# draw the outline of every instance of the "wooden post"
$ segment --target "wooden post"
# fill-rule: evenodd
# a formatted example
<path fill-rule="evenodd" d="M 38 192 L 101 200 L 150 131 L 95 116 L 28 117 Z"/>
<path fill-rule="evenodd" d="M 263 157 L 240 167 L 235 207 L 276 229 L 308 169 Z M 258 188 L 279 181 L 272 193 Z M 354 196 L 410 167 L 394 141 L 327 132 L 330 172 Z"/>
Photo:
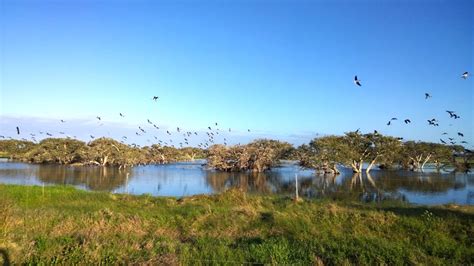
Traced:
<path fill-rule="evenodd" d="M 298 176 L 299 175 L 295 174 L 295 196 L 296 194 L 295 200 L 298 201 L 299 201 L 298 186 Z"/>

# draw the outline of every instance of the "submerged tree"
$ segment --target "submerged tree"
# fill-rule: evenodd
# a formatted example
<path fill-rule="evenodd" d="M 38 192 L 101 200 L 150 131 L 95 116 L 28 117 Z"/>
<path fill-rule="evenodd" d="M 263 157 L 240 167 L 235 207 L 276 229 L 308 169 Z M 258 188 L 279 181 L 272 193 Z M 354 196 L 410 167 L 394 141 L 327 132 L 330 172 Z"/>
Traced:
<path fill-rule="evenodd" d="M 257 172 L 262 172 L 268 170 L 278 164 L 280 159 L 292 148 L 291 144 L 274 140 L 268 140 L 264 139 L 262 140 L 257 140 L 246 145 L 238 145 L 229 147 L 222 145 L 215 145 L 211 146 L 208 152 L 208 166 L 215 169 L 225 171 L 244 171 L 249 170 Z"/>
<path fill-rule="evenodd" d="M 337 168 L 337 164 L 344 161 L 344 157 L 348 152 L 349 147 L 341 136 L 325 136 L 327 137 L 315 138 L 307 145 L 303 145 L 298 148 L 298 157 L 300 165 L 307 168 L 312 168 L 327 174 L 339 174 L 339 170 Z"/>
<path fill-rule="evenodd" d="M 126 155 L 130 152 L 131 147 L 109 138 L 98 138 L 88 144 L 89 148 L 87 164 L 93 164 L 101 166 L 116 166 L 125 167 L 133 165 L 132 158 Z"/>
<path fill-rule="evenodd" d="M 307 145 L 300 146 L 300 164 L 305 167 L 312 168 L 328 173 L 335 174 L 339 173 L 337 166 L 338 163 L 344 164 L 352 169 L 354 173 L 361 173 L 363 164 L 368 163 L 366 172 L 370 172 L 374 165 L 379 164 L 392 164 L 396 155 L 401 150 L 401 145 L 399 140 L 393 137 L 386 136 L 376 133 L 372 134 L 361 134 L 358 132 L 350 132 L 342 136 L 330 136 L 314 139 Z"/>
<path fill-rule="evenodd" d="M 87 157 L 88 148 L 84 142 L 77 140 L 73 139 L 61 138 L 49 138 L 41 140 L 38 145 L 37 145 L 27 153 L 25 155 L 25 160 L 35 163 L 51 163 L 66 164 L 79 163 L 84 161 Z"/>
<path fill-rule="evenodd" d="M 11 159 L 15 159 L 22 160 L 25 158 L 25 154 L 27 153 L 37 145 L 37 144 L 34 143 L 30 141 L 18 140 L 13 139 L 11 140 L 0 140 L 0 157 L 6 157 Z"/>

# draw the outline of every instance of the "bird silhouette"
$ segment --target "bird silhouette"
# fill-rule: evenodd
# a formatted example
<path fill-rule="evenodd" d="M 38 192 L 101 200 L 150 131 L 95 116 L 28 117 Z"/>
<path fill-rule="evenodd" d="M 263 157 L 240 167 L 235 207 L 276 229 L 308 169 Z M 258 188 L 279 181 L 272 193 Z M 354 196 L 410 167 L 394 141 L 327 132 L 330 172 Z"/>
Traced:
<path fill-rule="evenodd" d="M 388 121 L 387 126 L 390 126 L 391 125 L 391 121 L 392 120 Z"/>
<path fill-rule="evenodd" d="M 464 137 L 464 134 L 460 132 L 456 133 L 458 134 L 458 136 Z"/>
<path fill-rule="evenodd" d="M 399 120 L 395 117 L 391 118 L 391 121 L 395 120 Z"/>
<path fill-rule="evenodd" d="M 404 121 L 406 124 L 411 123 L 411 120 L 409 119 L 405 119 Z"/>
<path fill-rule="evenodd" d="M 358 79 L 357 74 L 354 78 L 354 83 L 359 86 L 361 86 L 361 84 L 360 81 L 362 81 Z"/>
<path fill-rule="evenodd" d="M 156 101 L 160 98 L 157 96 L 153 96 L 152 100 L 153 99 L 155 101 Z"/>
<path fill-rule="evenodd" d="M 61 119 L 60 121 L 63 123 L 67 122 L 66 121 Z"/>
<path fill-rule="evenodd" d="M 455 116 L 455 112 L 453 111 L 446 110 L 446 111 L 450 116 L 451 118 Z"/>
<path fill-rule="evenodd" d="M 20 130 L 18 126 L 16 127 L 17 135 L 21 134 L 20 133 Z"/>
<path fill-rule="evenodd" d="M 432 97 L 429 93 L 425 93 L 425 100 L 431 98 Z"/>
<path fill-rule="evenodd" d="M 464 79 L 467 79 L 469 75 L 469 74 L 467 71 L 463 73 L 461 77 Z"/>
<path fill-rule="evenodd" d="M 149 124 L 153 124 L 148 118 L 147 121 Z"/>
<path fill-rule="evenodd" d="M 100 120 L 101 120 L 101 117 L 100 116 L 96 116 L 97 119 Z"/>
<path fill-rule="evenodd" d="M 446 144 L 446 142 L 442 139 L 440 139 L 441 143 Z"/>
<path fill-rule="evenodd" d="M 121 113 L 118 114 L 122 117 L 126 117 Z"/>

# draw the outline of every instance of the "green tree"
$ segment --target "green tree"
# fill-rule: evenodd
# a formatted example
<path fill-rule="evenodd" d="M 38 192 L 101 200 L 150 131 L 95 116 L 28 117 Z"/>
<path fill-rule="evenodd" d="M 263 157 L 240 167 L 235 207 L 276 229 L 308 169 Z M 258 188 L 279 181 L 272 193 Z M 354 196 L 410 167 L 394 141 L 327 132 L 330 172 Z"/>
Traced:
<path fill-rule="evenodd" d="M 61 138 L 48 138 L 43 140 L 27 153 L 24 155 L 25 159 L 31 162 L 38 163 L 52 163 L 65 164 L 80 163 L 84 161 L 87 156 L 88 148 L 84 142 L 77 140 L 73 139 Z"/>

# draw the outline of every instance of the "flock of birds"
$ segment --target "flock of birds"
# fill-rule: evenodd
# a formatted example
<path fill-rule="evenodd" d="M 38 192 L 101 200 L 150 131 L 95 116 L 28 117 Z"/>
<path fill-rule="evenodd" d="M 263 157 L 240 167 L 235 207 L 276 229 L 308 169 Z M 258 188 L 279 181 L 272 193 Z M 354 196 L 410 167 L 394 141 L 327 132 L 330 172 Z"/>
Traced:
<path fill-rule="evenodd" d="M 205 132 L 204 140 L 197 145 L 200 148 L 208 148 L 216 142 L 216 137 L 225 130 L 220 130 L 216 121 L 213 126 L 208 126 Z M 174 133 L 167 128 L 166 133 L 169 137 L 175 134 L 182 140 L 178 144 L 181 149 L 185 145 L 189 145 L 190 138 L 200 134 L 196 131 L 185 131 L 178 127 Z M 161 144 L 168 145 L 175 147 L 173 141 L 170 137 L 169 141 L 160 140 L 154 133 L 153 138 Z M 428 125 L 438 127 L 440 122 L 435 118 L 427 119 Z M 148 133 L 142 126 L 138 126 L 138 130 L 135 132 L 136 136 L 142 136 Z M 452 119 L 460 119 L 461 117 L 454 111 L 446 110 L 446 111 Z M 149 119 L 147 119 L 147 123 L 152 126 L 157 132 L 161 128 Z M 398 117 L 393 117 L 385 124 L 389 127 L 393 122 L 398 120 Z M 356 75 L 354 78 L 354 83 L 358 86 L 362 86 L 361 81 Z M 40 131 L 39 134 L 49 136 L 47 137 L 52 137 L 53 133 Z M 460 77 L 466 80 L 470 74 L 468 72 L 464 72 Z M 32 141 L 36 142 L 36 134 L 30 132 L 30 137 Z M 450 144 L 455 145 L 456 143 L 455 139 L 449 136 L 448 139 Z M 406 124 L 410 124 L 412 122 L 408 117 L 402 121 Z M 96 116 L 97 122 L 103 125 L 101 116 Z M 128 136 L 122 136 L 121 142 L 124 143 L 128 140 Z M 20 127 L 16 125 L 16 131 L 17 135 L 21 135 Z M 425 101 L 432 97 L 429 93 L 425 93 Z M 159 96 L 153 96 L 151 99 L 156 102 L 159 100 Z M 449 142 L 441 138 L 440 139 L 441 144 L 446 144 Z M 126 118 L 124 114 L 121 111 L 118 115 L 122 118 Z M 461 131 L 456 134 L 460 137 L 465 137 Z M 227 140 L 224 136 L 222 144 L 227 145 Z M 135 147 L 141 147 L 133 142 L 131 145 Z M 467 144 L 468 142 L 461 140 L 460 144 Z M 441 136 L 448 135 L 448 132 L 443 132 Z M 61 119 L 60 123 L 66 123 L 65 119 Z M 95 139 L 95 135 L 90 135 L 90 139 Z M 65 132 L 61 131 L 59 135 L 65 135 Z M 228 127 L 228 132 L 232 132 L 232 129 Z M 0 135 L 0 139 L 4 139 L 5 136 Z M 250 133 L 250 128 L 246 130 Z M 22 138 L 23 141 L 28 139 Z M 374 133 L 378 133 L 375 129 Z M 149 138 L 147 142 L 151 142 Z M 74 136 L 72 137 L 76 138 L 78 137 Z M 7 138 L 11 139 L 13 138 L 9 137 Z"/>
<path fill-rule="evenodd" d="M 437 118 L 427 119 L 428 125 L 432 126 L 437 127 L 439 126 L 439 122 L 438 122 Z M 455 113 L 455 111 L 445 110 L 449 114 L 450 118 L 457 119 L 461 118 L 460 116 Z M 354 78 L 354 83 L 358 86 L 362 87 L 361 81 L 356 75 Z M 392 125 L 392 121 L 397 121 L 398 119 L 397 117 L 393 117 L 387 122 L 386 126 L 390 126 Z M 470 74 L 466 70 L 460 77 L 466 80 Z M 449 137 L 449 142 L 450 144 L 454 145 L 457 144 L 454 138 Z M 429 93 L 425 93 L 425 101 L 433 97 L 429 94 Z M 411 119 L 407 118 L 403 120 L 405 124 L 411 124 Z M 441 138 L 440 137 L 440 142 L 443 144 L 447 144 L 448 142 Z M 457 132 L 458 137 L 464 137 L 464 134 L 461 132 Z M 468 142 L 464 140 L 460 141 L 461 144 L 468 144 Z M 448 135 L 448 133 L 443 131 L 442 135 Z M 377 133 L 376 129 L 374 132 Z"/>
<path fill-rule="evenodd" d="M 181 149 L 185 145 L 189 145 L 190 137 L 202 135 L 204 133 L 198 133 L 198 131 L 185 131 L 181 128 L 177 127 L 175 132 L 169 129 L 166 130 L 166 135 L 171 136 L 169 140 L 162 140 L 157 137 L 156 134 L 152 134 L 153 138 L 159 143 L 176 148 L 177 146 L 173 142 L 172 135 L 180 137 L 181 142 L 177 143 Z M 216 143 L 216 137 L 226 130 L 222 130 L 217 126 L 219 125 L 216 121 L 212 127 L 208 126 L 206 131 L 204 140 L 198 143 L 197 147 L 205 149 Z M 149 132 L 145 129 L 145 126 L 138 126 L 137 130 L 135 133 L 136 136 L 143 136 Z M 147 124 L 151 125 L 156 131 L 160 131 L 160 127 L 149 119 L 147 119 Z M 53 134 L 49 132 L 38 131 L 39 135 L 45 135 L 49 137 L 53 137 Z M 30 137 L 33 142 L 37 142 L 36 134 L 30 132 Z M 103 125 L 101 116 L 95 116 L 100 126 Z M 122 136 L 121 144 L 130 139 L 126 136 Z M 16 130 L 17 136 L 21 134 L 19 126 L 16 126 Z M 157 102 L 160 96 L 154 96 L 150 99 Z M 223 144 L 227 146 L 227 138 L 223 137 Z M 12 137 L 6 137 L 0 134 L 0 139 L 4 139 L 7 138 L 12 139 Z M 131 143 L 131 146 L 135 147 L 139 147 L 141 146 L 135 143 Z M 124 113 L 120 112 L 119 113 L 120 118 L 125 118 Z M 96 138 L 93 134 L 88 135 L 92 140 Z M 64 119 L 60 119 L 60 123 L 67 123 Z M 61 131 L 59 135 L 65 135 L 65 132 Z M 232 132 L 232 128 L 228 128 L 228 132 Z M 25 141 L 29 141 L 25 138 L 20 138 Z M 247 132 L 251 132 L 251 130 L 247 128 Z M 147 138 L 147 142 L 151 142 L 151 140 Z M 163 128 L 163 134 L 165 131 Z M 68 135 L 67 138 L 71 138 Z M 75 135 L 73 138 L 77 138 Z"/>

